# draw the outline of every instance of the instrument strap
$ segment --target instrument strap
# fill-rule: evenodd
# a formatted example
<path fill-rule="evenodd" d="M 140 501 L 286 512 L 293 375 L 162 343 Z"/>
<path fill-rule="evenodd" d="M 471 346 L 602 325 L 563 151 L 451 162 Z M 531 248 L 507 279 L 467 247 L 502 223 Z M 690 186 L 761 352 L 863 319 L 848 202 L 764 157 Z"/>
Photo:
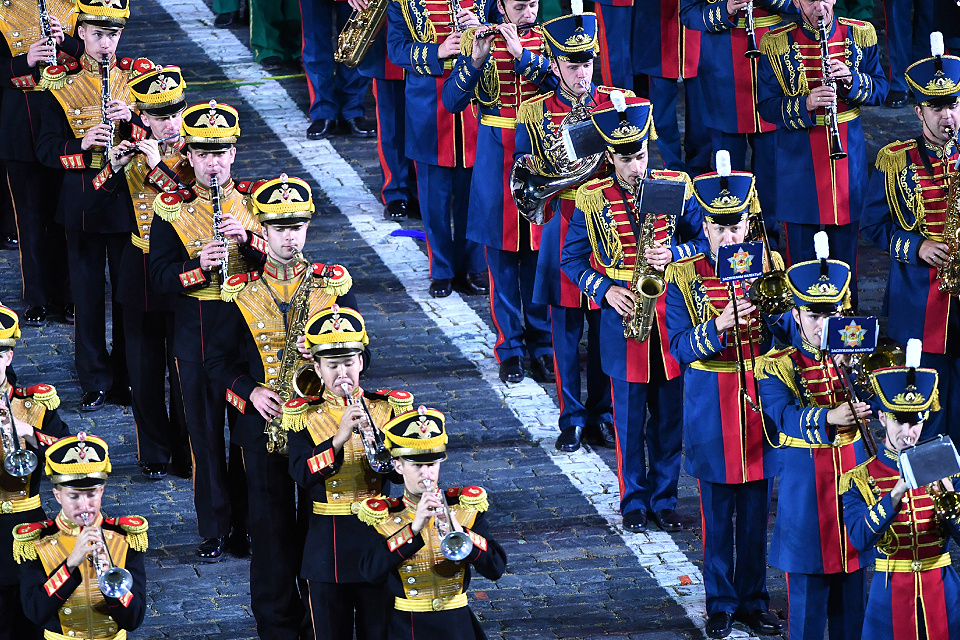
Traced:
<path fill-rule="evenodd" d="M 636 212 L 618 178 L 614 175 L 614 181 L 622 197 L 627 212 L 627 216 L 631 226 L 635 241 L 637 244 L 637 255 L 635 258 L 635 264 L 634 268 L 636 268 L 640 259 L 639 252 L 639 242 L 641 241 L 640 228 L 639 213 Z M 640 187 L 638 196 L 642 196 L 642 178 L 638 186 Z"/>
<path fill-rule="evenodd" d="M 924 136 L 920 135 L 915 139 L 919 155 L 924 168 L 929 176 L 933 179 L 934 173 L 932 165 L 926 146 L 926 140 Z"/>

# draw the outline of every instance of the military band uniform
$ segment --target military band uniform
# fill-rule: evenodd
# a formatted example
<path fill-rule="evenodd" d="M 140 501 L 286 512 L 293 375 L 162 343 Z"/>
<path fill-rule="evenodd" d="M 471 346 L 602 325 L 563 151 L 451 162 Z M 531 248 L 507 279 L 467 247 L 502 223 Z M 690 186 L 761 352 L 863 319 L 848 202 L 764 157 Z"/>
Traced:
<path fill-rule="evenodd" d="M 852 270 L 851 296 L 855 308 L 857 303 L 857 280 L 856 263 L 858 230 L 867 179 L 866 150 L 860 118 L 860 107 L 879 105 L 886 96 L 888 85 L 880 66 L 876 34 L 872 24 L 835 16 L 828 28 L 830 58 L 843 61 L 852 73 L 850 89 L 837 82 L 837 125 L 846 158 L 830 160 L 830 135 L 821 110 L 808 111 L 805 103 L 811 88 L 821 86 L 823 77 L 819 37 L 816 25 L 809 25 L 801 18 L 768 31 L 760 42 L 761 56 L 758 77 L 759 87 L 757 109 L 763 119 L 781 128 L 777 133 L 777 202 L 792 202 L 791 207 L 780 207 L 776 217 L 785 223 L 787 263 L 792 264 L 812 259 L 813 234 L 822 229 L 828 233 L 834 257 L 850 265 Z M 796 198 L 796 193 L 806 193 L 810 197 Z"/>
<path fill-rule="evenodd" d="M 23 0 L 0 6 L 0 22 L 4 37 L 0 43 L 0 82 L 3 88 L 3 99 L 0 103 L 0 157 L 6 167 L 6 175 L 1 177 L 7 184 L 17 220 L 23 300 L 27 310 L 42 307 L 61 310 L 70 300 L 69 271 L 66 265 L 66 241 L 63 229 L 53 221 L 63 177 L 63 167 L 49 168 L 38 160 L 35 151 L 35 136 L 40 126 L 29 105 L 41 81 L 39 69 L 27 66 L 27 51 L 40 37 L 38 4 L 30 0 Z M 76 19 L 75 3 L 62 0 L 52 0 L 46 4 L 48 12 L 60 21 L 65 35 L 58 51 L 78 59 L 82 51 L 82 43 L 72 37 Z"/>
<path fill-rule="evenodd" d="M 443 88 L 443 105 L 452 113 L 461 113 L 472 108 L 472 101 L 478 102 L 480 117 L 476 147 L 477 163 L 474 169 L 470 188 L 467 238 L 485 247 L 490 283 L 489 287 L 492 319 L 498 335 L 493 352 L 501 365 L 510 359 L 522 359 L 524 351 L 536 362 L 552 361 L 548 306 L 533 301 L 533 289 L 542 227 L 521 218 L 513 198 L 508 196 L 511 190 L 510 179 L 514 155 L 518 108 L 522 102 L 536 95 L 540 86 L 551 86 L 555 83 L 544 49 L 543 35 L 540 26 L 518 33 L 522 54 L 518 59 L 510 53 L 503 35 L 496 33 L 491 37 L 491 49 L 481 68 L 475 68 L 472 58 L 476 28 L 466 30 L 461 43 L 461 53 Z"/>
<path fill-rule="evenodd" d="M 923 342 L 922 366 L 935 368 L 939 374 L 939 393 L 943 407 L 960 407 L 960 310 L 956 296 L 940 290 L 942 282 L 937 268 L 920 259 L 919 248 L 925 240 L 947 242 L 944 235 L 951 181 L 958 181 L 957 163 L 960 159 L 960 151 L 953 142 L 943 147 L 921 134 L 916 139 L 894 142 L 881 149 L 876 159 L 876 169 L 871 177 L 863 214 L 862 235 L 891 256 L 882 312 L 889 317 L 887 331 L 890 337 L 903 345 L 911 338 L 919 337 Z M 935 81 L 936 63 L 934 58 L 927 58 L 910 66 L 907 77 L 918 103 L 928 105 L 930 100 L 956 102 L 960 92 L 960 57 L 944 56 L 941 61 L 945 79 L 953 79 L 941 89 L 925 89 L 926 83 Z M 933 413 L 924 423 L 923 439 L 936 434 L 949 434 L 955 442 L 960 442 L 960 428 L 951 428 L 948 410 Z M 890 301 L 894 301 L 895 313 L 890 313 Z"/>
<path fill-rule="evenodd" d="M 904 72 L 911 63 L 927 55 L 929 42 L 929 34 L 942 25 L 947 25 L 950 21 L 938 22 L 935 7 L 936 0 L 887 0 L 883 3 L 888 57 L 890 94 L 896 94 L 904 103 L 909 97 L 909 87 L 904 81 Z"/>
<path fill-rule="evenodd" d="M 632 89 L 634 70 L 632 62 L 633 42 L 631 38 L 633 27 L 634 0 L 598 0 L 593 4 L 596 14 L 600 68 L 602 81 L 604 85 Z"/>
<path fill-rule="evenodd" d="M 454 58 L 441 59 L 438 55 L 440 45 L 454 29 L 449 0 L 434 0 L 423 4 L 409 0 L 391 0 L 387 9 L 387 44 L 389 58 L 406 70 L 405 134 L 406 156 L 416 163 L 417 187 L 427 244 L 431 279 L 436 280 L 452 280 L 455 276 L 483 272 L 485 268 L 482 246 L 466 238 L 470 183 L 476 152 L 478 120 L 472 108 L 458 114 L 450 113 L 443 105 L 441 96 L 444 82 L 456 63 Z M 475 8 L 473 0 L 459 2 L 464 10 Z M 428 118 L 423 114 L 436 114 Z"/>

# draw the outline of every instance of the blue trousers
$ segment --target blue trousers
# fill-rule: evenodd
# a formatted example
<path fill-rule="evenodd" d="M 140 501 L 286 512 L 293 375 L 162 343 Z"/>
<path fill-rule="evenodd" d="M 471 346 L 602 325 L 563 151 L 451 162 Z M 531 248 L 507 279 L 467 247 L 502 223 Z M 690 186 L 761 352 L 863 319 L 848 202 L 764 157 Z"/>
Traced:
<path fill-rule="evenodd" d="M 495 347 L 495 355 L 498 363 L 515 356 L 523 357 L 524 347 L 532 358 L 552 355 L 549 305 L 532 302 L 538 252 L 529 249 L 529 239 L 521 232 L 520 250 L 516 252 L 486 247 L 486 258 L 490 276 L 490 301 L 492 318 L 498 335 Z"/>
<path fill-rule="evenodd" d="M 655 369 L 650 383 L 631 383 L 611 377 L 617 445 L 617 463 L 621 494 L 620 509 L 623 515 L 635 510 L 648 511 L 675 509 L 677 502 L 677 489 L 680 471 L 682 439 L 682 376 L 666 382 L 663 372 Z"/>
<path fill-rule="evenodd" d="M 865 569 L 851 573 L 816 574 L 786 573 L 789 611 L 788 622 L 790 640 L 823 640 L 826 628 L 829 624 L 829 640 L 860 640 L 863 626 L 866 595 Z M 905 607 L 915 603 L 903 603 Z"/>
<path fill-rule="evenodd" d="M 444 167 L 416 162 L 417 185 L 430 263 L 430 274 L 432 279 L 451 279 L 458 273 L 481 273 L 485 268 L 482 245 L 466 239 L 467 214 L 472 168 Z"/>
<path fill-rule="evenodd" d="M 550 317 L 557 391 L 560 407 L 559 428 L 562 430 L 572 426 L 587 426 L 612 421 L 612 405 L 610 379 L 602 370 L 600 359 L 600 310 L 550 306 Z M 588 324 L 587 361 L 587 396 L 585 405 L 581 398 L 581 385 L 580 346 L 585 320 Z"/>
<path fill-rule="evenodd" d="M 302 60 L 308 85 L 308 90 L 311 104 L 308 113 L 311 121 L 322 119 L 351 119 L 365 116 L 363 103 L 370 80 L 360 75 L 358 71 L 343 64 L 334 62 L 334 40 L 344 26 L 352 11 L 348 3 L 329 0 L 301 0 L 300 5 L 303 34 Z"/>
<path fill-rule="evenodd" d="M 761 207 L 765 226 L 772 250 L 778 250 L 780 235 L 777 214 L 776 182 L 778 178 L 776 167 L 776 131 L 758 134 L 748 134 L 726 133 L 718 130 L 710 129 L 714 159 L 718 150 L 726 150 L 730 153 L 732 169 L 738 171 L 749 171 L 755 175 L 757 192 Z M 748 146 L 752 150 L 750 167 L 746 163 L 746 155 Z"/>
<path fill-rule="evenodd" d="M 601 76 L 604 85 L 625 89 L 633 89 L 633 67 L 631 59 L 632 43 L 632 24 L 634 7 L 630 6 L 612 6 L 595 3 L 594 9 L 601 24 L 605 40 L 600 35 L 600 54 Z"/>
<path fill-rule="evenodd" d="M 859 220 L 847 225 L 820 225 L 785 222 L 786 258 L 788 267 L 799 262 L 816 259 L 813 237 L 820 230 L 825 230 L 829 238 L 830 258 L 844 262 L 851 268 L 850 290 L 851 300 L 855 310 L 858 304 L 857 271 L 856 263 L 858 246 Z"/>
<path fill-rule="evenodd" d="M 381 197 L 384 204 L 400 200 L 409 200 L 414 194 L 413 178 L 414 174 L 413 162 L 407 159 L 405 153 L 405 84 L 403 80 L 393 80 L 373 79 L 373 91 L 376 101 L 377 135 L 378 153 L 384 182 L 381 192 Z"/>
<path fill-rule="evenodd" d="M 703 573 L 707 615 L 719 612 L 746 613 L 768 609 L 769 597 L 766 586 L 767 549 L 766 535 L 770 501 L 770 487 L 767 479 L 739 484 L 722 484 L 699 480 L 702 521 L 704 568 Z"/>
<path fill-rule="evenodd" d="M 934 0 L 884 0 L 887 45 L 890 67 L 889 79 L 890 83 L 890 91 L 906 91 L 907 87 L 904 75 L 905 69 L 915 61 L 930 56 L 929 34 L 937 28 L 934 21 Z"/>
<path fill-rule="evenodd" d="M 711 160 L 709 156 L 711 148 L 709 131 L 704 124 L 700 111 L 703 101 L 697 78 L 684 79 L 686 117 L 683 144 L 685 155 L 681 150 L 681 141 L 677 113 L 677 103 L 679 88 L 677 81 L 649 75 L 650 86 L 649 93 L 653 108 L 653 118 L 658 137 L 657 147 L 667 169 L 677 171 L 687 171 L 692 177 L 710 170 Z"/>
<path fill-rule="evenodd" d="M 921 366 L 937 369 L 938 375 L 938 389 L 941 411 L 931 411 L 929 417 L 925 422 L 920 438 L 920 441 L 939 435 L 949 435 L 955 444 L 960 442 L 960 426 L 956 418 L 951 420 L 951 413 L 960 409 L 960 357 L 952 353 L 944 354 L 934 354 L 923 352 L 921 358 Z M 951 311 L 951 316 L 957 315 Z M 952 325 L 948 331 L 955 328 Z"/>

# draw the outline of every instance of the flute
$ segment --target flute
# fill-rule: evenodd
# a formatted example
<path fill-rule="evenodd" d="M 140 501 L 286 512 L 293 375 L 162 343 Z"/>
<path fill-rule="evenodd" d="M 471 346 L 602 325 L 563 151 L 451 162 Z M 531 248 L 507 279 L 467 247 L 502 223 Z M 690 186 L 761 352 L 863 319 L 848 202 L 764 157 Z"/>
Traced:
<path fill-rule="evenodd" d="M 115 158 L 118 159 L 143 151 L 139 147 L 135 146 L 117 154 Z M 176 138 L 180 136 L 179 131 L 158 141 L 158 144 L 161 144 L 170 140 Z"/>

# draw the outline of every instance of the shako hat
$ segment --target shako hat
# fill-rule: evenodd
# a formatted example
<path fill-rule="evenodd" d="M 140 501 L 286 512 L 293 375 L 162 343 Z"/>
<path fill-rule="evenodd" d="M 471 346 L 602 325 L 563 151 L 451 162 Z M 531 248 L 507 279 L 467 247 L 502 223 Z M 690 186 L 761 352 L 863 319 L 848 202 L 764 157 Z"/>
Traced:
<path fill-rule="evenodd" d="M 583 0 L 572 0 L 571 5 L 572 11 L 571 15 L 564 15 L 547 21 L 541 25 L 547 52 L 550 57 L 573 63 L 584 63 L 594 58 L 599 52 L 597 21 L 595 13 L 583 13 Z"/>
<path fill-rule="evenodd" d="M 386 423 L 383 428 L 386 447 L 394 458 L 400 458 L 417 463 L 428 464 L 446 459 L 446 446 L 448 442 L 444 414 L 438 410 L 421 405 L 418 409 L 405 412 Z"/>
<path fill-rule="evenodd" d="M 186 86 L 180 67 L 174 66 L 164 66 L 157 64 L 146 58 L 139 58 L 133 62 L 131 70 L 131 79 L 128 85 L 135 100 L 138 110 L 159 117 L 171 115 L 185 109 L 186 105 L 184 93 Z"/>
<path fill-rule="evenodd" d="M 209 151 L 225 151 L 237 142 L 240 132 L 238 112 L 230 105 L 212 100 L 208 102 L 196 104 L 187 108 L 183 116 L 183 122 L 181 131 L 185 144 L 194 149 Z"/>
<path fill-rule="evenodd" d="M 694 193 L 703 211 L 706 221 L 722 225 L 734 225 L 747 218 L 750 213 L 759 211 L 759 203 L 756 192 L 754 175 L 748 172 L 732 171 L 729 152 L 721 149 L 716 155 L 717 171 L 700 175 L 693 179 Z"/>
<path fill-rule="evenodd" d="M 876 369 L 870 377 L 875 392 L 885 412 L 892 413 L 897 421 L 915 424 L 926 419 L 931 410 L 939 410 L 938 395 L 938 372 L 931 368 L 919 368 L 922 349 L 922 341 L 918 339 L 910 339 L 907 344 L 905 366 Z"/>
<path fill-rule="evenodd" d="M 616 90 L 610 93 L 610 102 L 598 105 L 591 113 L 592 121 L 606 143 L 608 151 L 621 155 L 629 155 L 639 152 L 648 138 L 657 139 L 652 116 L 652 106 L 648 99 L 633 97 L 626 97 L 622 91 Z"/>
<path fill-rule="evenodd" d="M 17 339 L 19 339 L 21 335 L 17 313 L 7 307 L 0 305 L 0 353 L 15 347 Z"/>
<path fill-rule="evenodd" d="M 315 314 L 309 319 L 306 328 L 306 346 L 314 357 L 336 357 L 353 355 L 362 353 L 369 341 L 365 328 L 363 317 L 353 309 L 334 305 Z"/>
<path fill-rule="evenodd" d="M 58 440 L 46 450 L 46 473 L 54 484 L 82 489 L 92 488 L 104 484 L 111 469 L 107 443 L 101 438 L 81 432 L 76 435 L 67 436 Z"/>
<path fill-rule="evenodd" d="M 820 231 L 813 236 L 817 259 L 794 264 L 787 271 L 788 281 L 797 307 L 817 313 L 835 313 L 845 303 L 849 293 L 850 267 L 842 261 L 829 259 L 829 242 L 826 232 Z"/>
<path fill-rule="evenodd" d="M 259 183 L 253 194 L 253 203 L 258 220 L 263 224 L 290 225 L 309 221 L 315 210 L 311 188 L 307 182 L 299 178 L 282 173 L 279 177 Z"/>
<path fill-rule="evenodd" d="M 105 28 L 119 29 L 124 27 L 126 22 L 130 15 L 129 0 L 76 0 L 77 16 L 77 24 L 84 23 Z"/>
<path fill-rule="evenodd" d="M 934 106 L 953 105 L 960 97 L 960 57 L 945 55 L 943 36 L 939 31 L 930 34 L 931 48 L 931 57 L 922 59 L 909 66 L 905 72 L 906 81 L 912 92 L 917 103 L 924 106 Z"/>

